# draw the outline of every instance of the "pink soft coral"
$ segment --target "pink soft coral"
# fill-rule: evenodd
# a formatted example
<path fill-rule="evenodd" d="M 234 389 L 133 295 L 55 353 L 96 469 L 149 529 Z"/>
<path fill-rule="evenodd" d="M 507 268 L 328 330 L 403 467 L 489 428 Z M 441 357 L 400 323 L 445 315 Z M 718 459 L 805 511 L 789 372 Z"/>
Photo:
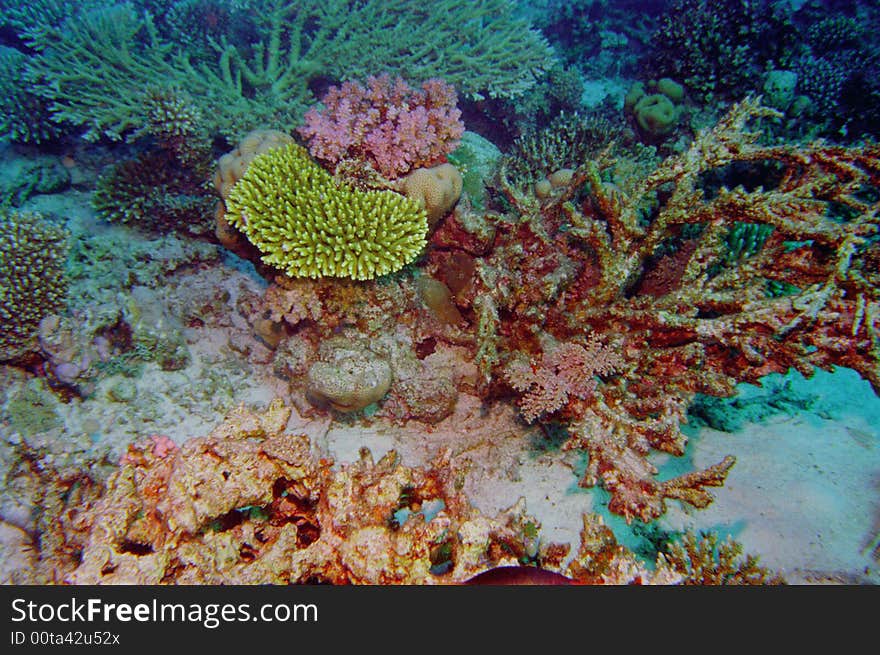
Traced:
<path fill-rule="evenodd" d="M 368 78 L 365 85 L 355 82 L 346 82 L 338 87 L 331 87 L 323 99 L 324 109 L 312 108 L 305 116 L 305 124 L 298 131 L 307 141 L 311 155 L 334 169 L 341 160 L 352 159 L 367 163 L 387 179 L 395 179 L 418 167 L 430 166 L 438 163 L 457 146 L 464 130 L 454 88 L 439 79 L 431 79 L 423 83 L 420 90 L 413 89 L 401 78 L 392 79 L 387 74 Z"/>
<path fill-rule="evenodd" d="M 571 342 L 562 343 L 549 352 L 543 353 L 540 359 L 533 358 L 527 363 L 521 360 L 511 360 L 505 371 L 505 377 L 514 389 L 524 393 L 520 401 L 520 409 L 527 422 L 532 423 L 540 414 L 553 412 L 564 406 L 572 396 L 582 399 L 590 398 L 597 387 L 595 376 L 609 374 L 623 368 L 624 360 L 616 351 L 602 344 L 598 337 L 590 335 L 585 346 Z"/>

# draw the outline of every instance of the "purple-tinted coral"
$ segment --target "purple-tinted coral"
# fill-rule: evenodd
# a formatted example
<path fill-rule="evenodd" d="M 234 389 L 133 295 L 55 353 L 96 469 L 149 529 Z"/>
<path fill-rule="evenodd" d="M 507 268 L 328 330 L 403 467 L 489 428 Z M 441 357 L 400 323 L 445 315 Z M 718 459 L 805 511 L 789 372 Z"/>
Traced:
<path fill-rule="evenodd" d="M 423 83 L 419 91 L 400 78 L 391 79 L 387 74 L 368 78 L 365 85 L 349 81 L 338 87 L 331 87 L 323 99 L 324 109 L 312 108 L 305 116 L 305 124 L 298 131 L 307 141 L 311 154 L 325 164 L 334 167 L 343 160 L 357 160 L 369 164 L 379 173 L 389 179 L 398 178 L 414 168 L 436 164 L 457 146 L 464 129 L 454 87 L 438 79 L 431 79 Z"/>

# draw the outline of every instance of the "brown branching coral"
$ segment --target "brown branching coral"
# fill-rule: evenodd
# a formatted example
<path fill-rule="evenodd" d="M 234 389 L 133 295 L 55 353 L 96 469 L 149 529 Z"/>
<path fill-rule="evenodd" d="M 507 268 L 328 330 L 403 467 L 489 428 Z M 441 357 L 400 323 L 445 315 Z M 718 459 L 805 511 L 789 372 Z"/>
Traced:
<path fill-rule="evenodd" d="M 494 251 L 480 265 L 480 305 L 496 307 L 497 318 L 481 340 L 491 341 L 496 357 L 485 361 L 483 374 L 511 381 L 507 368 L 524 355 L 539 362 L 547 342 L 570 343 L 590 334 L 617 348 L 624 363 L 602 377 L 589 397 L 565 405 L 555 416 L 568 421 L 569 447 L 585 450 L 591 456 L 582 484 L 602 483 L 611 494 L 610 509 L 628 518 L 654 519 L 664 511 L 664 498 L 675 498 L 702 508 L 712 500 L 705 487 L 721 485 L 734 460 L 731 456 L 707 470 L 658 483 L 647 455 L 653 450 L 682 455 L 686 440 L 680 428 L 693 395 L 732 396 L 736 384 L 793 368 L 809 376 L 815 367 L 843 366 L 855 369 L 880 391 L 880 294 L 869 263 L 876 260 L 875 238 L 880 220 L 880 145 L 843 148 L 819 142 L 801 146 L 759 144 L 747 123 L 778 115 L 750 98 L 734 106 L 714 129 L 699 134 L 687 151 L 664 161 L 653 172 L 622 187 L 609 183 L 604 174 L 616 164 L 607 152 L 575 169 L 569 183 L 541 201 L 508 184 L 503 188 L 516 213 L 516 221 L 500 225 Z M 729 257 L 732 235 L 742 224 L 760 226 L 768 235 L 756 251 Z M 736 175 L 743 167 L 757 173 L 766 185 L 746 187 Z M 711 181 L 719 178 L 731 183 L 720 187 Z"/>
<path fill-rule="evenodd" d="M 661 553 L 658 557 L 658 569 L 676 573 L 682 576 L 681 584 L 688 585 L 774 585 L 785 584 L 782 577 L 759 565 L 757 556 L 751 555 L 741 557 L 743 549 L 741 545 L 729 538 L 719 543 L 717 534 L 701 534 L 699 538 L 691 532 L 686 532 L 680 541 L 670 544 L 666 553 Z"/>

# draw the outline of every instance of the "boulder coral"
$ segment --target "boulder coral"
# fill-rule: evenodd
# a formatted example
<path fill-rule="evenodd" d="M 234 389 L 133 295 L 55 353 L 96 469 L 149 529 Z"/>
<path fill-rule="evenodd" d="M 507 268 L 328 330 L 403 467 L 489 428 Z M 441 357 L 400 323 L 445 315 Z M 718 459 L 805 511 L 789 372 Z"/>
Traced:
<path fill-rule="evenodd" d="M 398 181 L 397 187 L 399 191 L 408 197 L 420 203 L 426 209 L 429 227 L 433 229 L 454 207 L 461 195 L 463 184 L 462 176 L 454 166 L 447 163 L 428 168 L 417 168 Z"/>
<path fill-rule="evenodd" d="M 314 403 L 320 406 L 328 406 L 340 412 L 350 412 L 360 410 L 382 399 L 388 391 L 392 382 L 392 372 L 390 364 L 383 358 L 364 347 L 349 343 L 343 339 L 332 339 L 321 344 L 319 361 L 312 364 L 307 373 L 306 392 L 308 398 Z"/>

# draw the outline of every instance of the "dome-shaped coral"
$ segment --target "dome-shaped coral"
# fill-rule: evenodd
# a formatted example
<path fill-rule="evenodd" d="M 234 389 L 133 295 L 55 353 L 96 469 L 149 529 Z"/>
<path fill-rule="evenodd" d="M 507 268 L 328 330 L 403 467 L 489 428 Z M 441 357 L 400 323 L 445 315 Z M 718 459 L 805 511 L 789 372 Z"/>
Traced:
<path fill-rule="evenodd" d="M 462 176 L 455 167 L 450 164 L 443 164 L 429 168 L 416 168 L 398 182 L 398 189 L 407 197 L 417 201 L 424 207 L 427 213 L 429 226 L 433 228 L 445 215 L 449 213 L 458 201 L 461 195 L 463 184 Z"/>
<path fill-rule="evenodd" d="M 329 406 L 340 412 L 350 412 L 362 409 L 384 397 L 392 383 L 392 370 L 388 362 L 366 348 L 345 344 L 339 341 L 331 341 L 322 345 L 322 359 L 311 366 L 307 375 L 307 396 L 315 405 Z"/>

